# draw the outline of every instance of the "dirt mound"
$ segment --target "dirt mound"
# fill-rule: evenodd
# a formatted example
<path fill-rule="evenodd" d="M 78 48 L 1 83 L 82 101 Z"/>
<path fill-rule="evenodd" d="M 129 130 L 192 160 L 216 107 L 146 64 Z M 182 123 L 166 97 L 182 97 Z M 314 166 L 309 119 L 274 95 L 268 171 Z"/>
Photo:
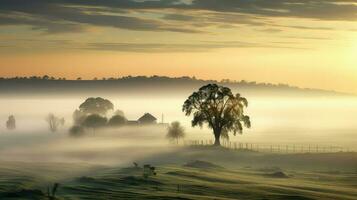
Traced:
<path fill-rule="evenodd" d="M 289 178 L 289 176 L 283 172 L 282 171 L 279 171 L 269 174 L 266 175 L 273 178 Z"/>
<path fill-rule="evenodd" d="M 278 172 L 282 170 L 281 168 L 276 166 L 271 166 L 273 167 L 268 167 L 258 168 L 257 171 L 266 172 Z"/>
<path fill-rule="evenodd" d="M 222 169 L 224 168 L 220 166 L 209 162 L 197 160 L 195 161 L 193 161 L 185 164 L 184 167 L 198 168 L 203 169 L 215 169 L 220 168 L 218 169 Z"/>

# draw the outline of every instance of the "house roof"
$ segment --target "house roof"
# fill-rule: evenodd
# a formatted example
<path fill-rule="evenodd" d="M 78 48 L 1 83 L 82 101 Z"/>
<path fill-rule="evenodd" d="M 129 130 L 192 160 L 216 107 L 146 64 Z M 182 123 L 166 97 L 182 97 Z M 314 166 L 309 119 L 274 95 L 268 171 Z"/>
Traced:
<path fill-rule="evenodd" d="M 143 116 L 138 119 L 138 121 L 156 121 L 157 120 L 154 116 L 149 113 L 145 113 Z"/>

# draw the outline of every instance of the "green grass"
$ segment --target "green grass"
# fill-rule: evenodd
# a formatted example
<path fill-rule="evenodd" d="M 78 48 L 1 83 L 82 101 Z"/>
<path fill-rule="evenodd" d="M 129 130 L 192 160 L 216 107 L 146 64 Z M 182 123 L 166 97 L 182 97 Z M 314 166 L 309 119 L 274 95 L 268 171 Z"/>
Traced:
<path fill-rule="evenodd" d="M 224 167 L 184 167 L 185 162 L 193 158 L 209 160 L 212 155 L 210 151 L 200 150 L 200 157 L 189 155 L 183 163 L 183 156 L 176 153 L 181 163 L 172 163 L 168 161 L 159 164 L 157 159 L 152 161 L 157 163 L 156 167 L 157 175 L 148 179 L 143 178 L 141 168 L 128 167 L 124 168 L 116 167 L 93 167 L 81 164 L 36 164 L 14 163 L 0 163 L 0 199 L 46 199 L 40 190 L 44 192 L 47 186 L 55 182 L 61 182 L 57 199 L 64 200 L 84 199 L 93 200 L 124 199 L 216 199 L 245 199 L 260 200 L 267 199 L 278 200 L 289 199 L 296 200 L 315 199 L 328 200 L 332 199 L 341 200 L 357 199 L 357 173 L 349 170 L 352 166 L 346 166 L 347 171 L 343 171 L 341 167 L 338 171 L 308 170 L 304 168 L 300 170 L 293 168 L 282 168 L 281 166 L 288 166 L 283 159 L 269 165 L 258 165 L 254 167 L 242 167 L 249 161 L 227 160 L 230 166 L 225 166 L 222 158 L 216 157 L 217 162 L 213 162 Z M 273 173 L 278 171 L 286 174 L 288 178 L 280 178 Z M 8 198 L 9 194 L 19 193 L 18 197 Z M 242 162 L 245 164 L 232 167 L 232 163 Z M 247 154 L 239 152 L 229 152 L 233 154 Z M 236 155 L 241 158 L 248 155 Z M 333 159 L 340 156 L 334 154 Z M 148 159 L 140 163 L 148 163 Z M 346 156 L 340 153 L 341 158 Z M 265 155 L 270 158 L 274 155 Z M 204 152 L 210 154 L 205 156 Z M 285 160 L 289 162 L 292 158 Z M 323 158 L 321 162 L 326 162 Z M 229 157 L 234 155 L 225 155 Z M 351 162 L 352 165 L 357 163 Z"/>

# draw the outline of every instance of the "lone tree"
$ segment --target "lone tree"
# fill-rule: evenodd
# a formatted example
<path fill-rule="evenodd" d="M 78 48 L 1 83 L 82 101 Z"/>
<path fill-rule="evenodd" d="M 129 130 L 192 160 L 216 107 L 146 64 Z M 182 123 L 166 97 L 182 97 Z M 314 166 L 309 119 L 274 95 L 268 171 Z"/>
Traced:
<path fill-rule="evenodd" d="M 114 105 L 109 100 L 99 97 L 95 98 L 91 97 L 92 98 L 89 98 L 79 106 L 79 110 L 84 113 L 87 114 L 96 114 L 105 116 L 109 110 L 113 110 L 114 109 Z"/>
<path fill-rule="evenodd" d="M 12 130 L 16 129 L 16 121 L 14 116 L 12 115 L 11 114 L 8 118 L 7 123 L 6 121 L 6 126 L 8 130 Z"/>
<path fill-rule="evenodd" d="M 64 118 L 59 118 L 54 115 L 55 114 L 49 113 L 46 119 L 47 123 L 48 121 L 50 131 L 52 132 L 56 132 L 57 131 L 59 126 L 63 126 L 65 122 Z"/>
<path fill-rule="evenodd" d="M 242 97 L 238 93 L 234 95 L 230 89 L 230 88 L 217 85 L 218 84 L 209 84 L 202 87 L 197 91 L 192 94 L 184 103 L 183 108 L 183 112 L 188 116 L 193 115 L 192 125 L 193 127 L 198 126 L 202 127 L 206 123 L 208 124 L 209 128 L 213 129 L 213 133 L 215 138 L 215 143 L 213 144 L 220 147 L 220 138 L 223 132 L 232 132 L 235 136 L 237 132 L 241 134 L 243 130 L 243 125 L 249 129 L 251 125 L 249 116 L 244 114 L 244 108 L 248 106 L 248 102 L 246 98 Z"/>
<path fill-rule="evenodd" d="M 178 143 L 180 138 L 181 138 L 185 137 L 185 133 L 184 129 L 180 124 L 179 122 L 175 121 L 176 122 L 172 122 L 168 128 L 168 131 L 166 136 L 168 139 L 175 140 L 176 142 L 177 145 Z"/>
<path fill-rule="evenodd" d="M 95 129 L 98 128 L 103 127 L 105 126 L 107 122 L 107 118 L 105 117 L 103 117 L 97 114 L 93 114 L 86 117 L 86 119 L 82 122 L 82 126 L 88 128 L 92 128 L 93 130 L 93 134 L 95 133 Z"/>

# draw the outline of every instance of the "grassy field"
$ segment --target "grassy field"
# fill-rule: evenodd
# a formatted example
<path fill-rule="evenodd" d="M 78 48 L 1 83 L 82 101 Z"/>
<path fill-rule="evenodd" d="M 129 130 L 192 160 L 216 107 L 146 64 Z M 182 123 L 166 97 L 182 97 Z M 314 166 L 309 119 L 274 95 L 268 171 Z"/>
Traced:
<path fill-rule="evenodd" d="M 185 148 L 172 153 L 144 159 L 139 162 L 139 167 L 135 167 L 128 163 L 126 167 L 104 166 L 97 166 L 82 164 L 36 163 L 24 163 L 0 162 L 0 199 L 47 199 L 46 194 L 47 186 L 57 182 L 61 183 L 57 195 L 57 199 L 91 199 L 95 200 L 108 199 L 251 199 L 294 199 L 339 199 L 344 200 L 357 199 L 357 170 L 356 154 L 313 155 L 315 154 L 303 155 L 270 155 L 251 152 L 239 152 L 220 149 Z M 144 179 L 143 174 L 142 164 L 155 164 L 157 175 Z M 334 172 L 320 166 L 333 164 Z M 306 166 L 299 168 L 305 160 Z M 342 170 L 344 165 L 347 170 Z"/>

